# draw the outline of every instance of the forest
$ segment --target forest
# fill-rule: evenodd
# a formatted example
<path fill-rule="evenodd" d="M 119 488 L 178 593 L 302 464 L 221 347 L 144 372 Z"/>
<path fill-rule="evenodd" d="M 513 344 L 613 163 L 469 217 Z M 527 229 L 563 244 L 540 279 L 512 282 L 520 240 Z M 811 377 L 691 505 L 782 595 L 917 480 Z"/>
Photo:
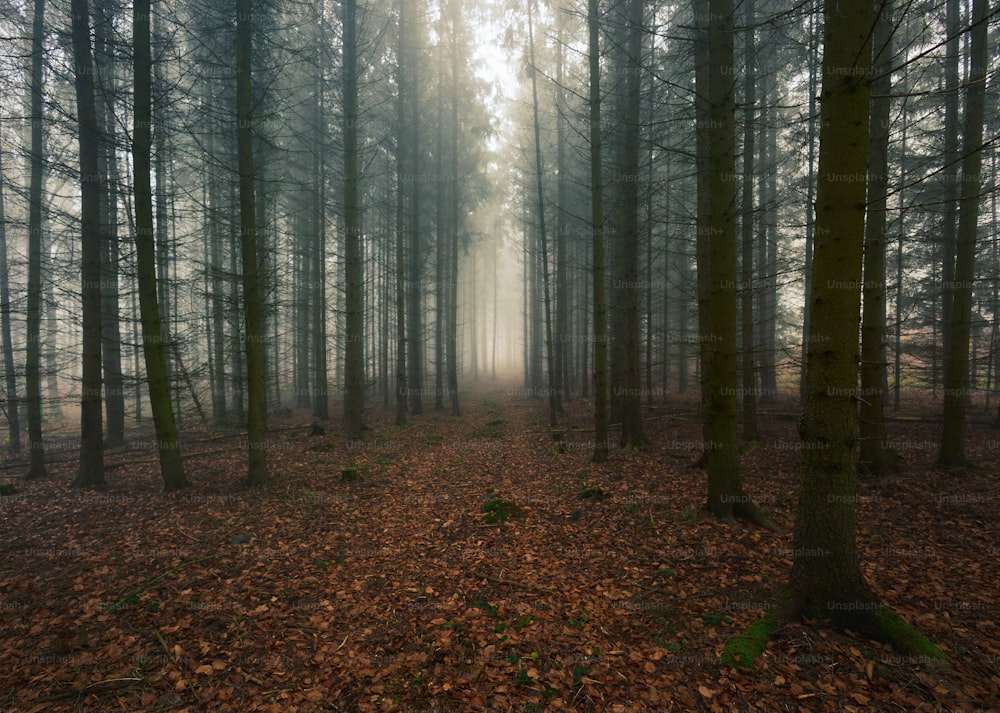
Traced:
<path fill-rule="evenodd" d="M 0 711 L 696 711 L 747 712 L 1000 711 L 1000 526 L 1000 257 L 996 149 L 1000 133 L 998 10 L 987 0 L 801 0 L 523 0 L 9 0 L 0 7 L 0 526 Z"/>

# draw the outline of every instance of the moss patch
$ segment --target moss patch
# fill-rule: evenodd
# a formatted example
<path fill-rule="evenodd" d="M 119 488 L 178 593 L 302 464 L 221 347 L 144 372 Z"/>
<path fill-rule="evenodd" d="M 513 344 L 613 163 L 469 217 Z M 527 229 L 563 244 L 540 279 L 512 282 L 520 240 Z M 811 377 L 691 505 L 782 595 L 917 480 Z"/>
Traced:
<path fill-rule="evenodd" d="M 753 669 L 756 658 L 763 652 L 770 637 L 777 627 L 774 615 L 769 612 L 759 619 L 738 635 L 728 640 L 719 661 L 720 664 L 738 668 Z"/>

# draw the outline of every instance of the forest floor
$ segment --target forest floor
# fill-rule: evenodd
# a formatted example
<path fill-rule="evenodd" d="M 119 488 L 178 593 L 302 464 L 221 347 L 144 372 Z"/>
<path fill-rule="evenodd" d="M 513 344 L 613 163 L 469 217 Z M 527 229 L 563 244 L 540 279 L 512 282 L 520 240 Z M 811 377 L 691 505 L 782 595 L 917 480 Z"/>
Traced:
<path fill-rule="evenodd" d="M 560 419 L 562 448 L 547 426 L 546 404 L 515 388 L 485 387 L 464 394 L 462 417 L 431 411 L 398 428 L 389 410 L 371 409 L 365 441 L 346 444 L 334 419 L 324 435 L 311 436 L 306 412 L 273 418 L 267 451 L 274 480 L 259 490 L 244 487 L 245 442 L 240 435 L 188 445 L 189 490 L 163 495 L 152 451 L 108 451 L 108 486 L 96 492 L 71 489 L 74 462 L 53 463 L 48 479 L 15 483 L 17 494 L 0 499 L 0 711 L 544 711 L 1000 711 L 1000 629 L 998 625 L 1000 432 L 971 423 L 968 453 L 980 466 L 955 472 L 933 468 L 940 423 L 906 420 L 890 422 L 890 436 L 907 460 L 900 476 L 860 486 L 858 515 L 860 556 L 865 574 L 888 604 L 936 641 L 951 659 L 951 668 L 897 654 L 884 645 L 810 621 L 783 628 L 751 672 L 717 665 L 724 642 L 762 614 L 787 579 L 792 559 L 792 535 L 719 523 L 701 512 L 706 474 L 690 465 L 699 455 L 700 430 L 693 403 L 647 410 L 650 447 L 630 452 L 615 450 L 605 465 L 592 465 L 591 402 L 574 399 Z M 797 490 L 796 406 L 762 418 L 765 437 L 742 457 L 745 491 L 779 525 L 792 530 Z M 341 483 L 341 472 L 354 466 L 358 481 Z"/>

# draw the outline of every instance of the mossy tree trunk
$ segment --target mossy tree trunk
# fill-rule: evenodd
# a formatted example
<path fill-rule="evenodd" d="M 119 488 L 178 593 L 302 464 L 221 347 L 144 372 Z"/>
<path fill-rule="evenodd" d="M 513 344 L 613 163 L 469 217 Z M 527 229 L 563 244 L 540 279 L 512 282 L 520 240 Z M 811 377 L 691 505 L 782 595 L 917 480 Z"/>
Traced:
<path fill-rule="evenodd" d="M 800 426 L 802 453 L 799 501 L 794 538 L 794 560 L 789 582 L 775 609 L 727 644 L 722 660 L 730 665 L 752 666 L 774 628 L 799 617 L 822 619 L 891 644 L 904 653 L 944 658 L 936 646 L 883 605 L 860 572 L 856 548 L 856 461 L 858 416 L 855 400 L 858 376 L 859 323 L 867 173 L 867 153 L 872 31 L 875 6 L 866 0 L 844 0 L 826 4 L 821 103 L 814 280 L 808 307 L 811 313 L 805 409 Z"/>

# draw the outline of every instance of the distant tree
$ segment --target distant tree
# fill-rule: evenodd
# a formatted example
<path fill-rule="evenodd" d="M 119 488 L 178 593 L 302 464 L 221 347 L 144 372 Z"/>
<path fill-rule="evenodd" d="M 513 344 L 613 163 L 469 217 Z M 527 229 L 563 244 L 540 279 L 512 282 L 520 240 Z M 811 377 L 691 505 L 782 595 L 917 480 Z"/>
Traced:
<path fill-rule="evenodd" d="M 79 469 L 73 484 L 78 487 L 100 486 L 104 483 L 102 403 L 102 346 L 101 237 L 100 212 L 102 183 L 98 159 L 100 133 L 97 120 L 93 65 L 90 38 L 89 0 L 72 0 L 72 38 L 77 108 L 81 191 L 81 207 L 82 349 L 82 379 L 80 455 Z"/>

